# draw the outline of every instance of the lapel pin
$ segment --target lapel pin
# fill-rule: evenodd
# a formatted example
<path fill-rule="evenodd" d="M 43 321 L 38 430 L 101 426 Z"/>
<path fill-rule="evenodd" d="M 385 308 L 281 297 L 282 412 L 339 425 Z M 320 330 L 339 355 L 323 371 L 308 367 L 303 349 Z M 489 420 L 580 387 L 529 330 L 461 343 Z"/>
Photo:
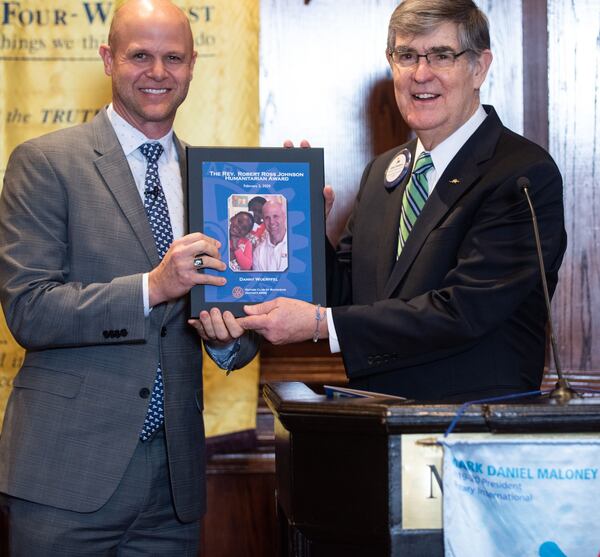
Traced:
<path fill-rule="evenodd" d="M 405 148 L 400 151 L 390 162 L 385 172 L 384 179 L 384 185 L 386 189 L 391 190 L 395 188 L 400 183 L 407 173 L 410 166 L 412 156 L 410 151 Z"/>
<path fill-rule="evenodd" d="M 453 179 L 449 181 L 451 182 L 449 183 L 454 184 L 459 184 L 460 182 L 460 180 L 456 178 Z"/>

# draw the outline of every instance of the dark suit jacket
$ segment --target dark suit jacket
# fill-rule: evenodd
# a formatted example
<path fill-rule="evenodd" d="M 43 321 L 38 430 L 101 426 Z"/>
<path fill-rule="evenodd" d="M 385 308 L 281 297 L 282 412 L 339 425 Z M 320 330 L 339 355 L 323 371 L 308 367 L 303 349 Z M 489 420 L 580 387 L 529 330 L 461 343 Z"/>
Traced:
<path fill-rule="evenodd" d="M 414 153 L 416 140 L 377 157 L 365 169 L 356 202 L 337 252 L 328 251 L 330 305 L 334 305 L 333 317 L 347 373 L 352 386 L 419 399 L 467 399 L 539 388 L 544 367 L 546 314 L 528 203 L 515 184 L 520 175 L 529 178 L 538 220 L 549 287 L 553 292 L 566 243 L 563 219 L 562 180 L 555 163 L 543 149 L 502 126 L 493 108 L 487 106 L 488 116 L 455 157 L 437 183 L 398 260 L 396 254 L 402 197 L 409 175 L 391 192 L 384 187 L 383 175 L 391 159 L 405 146 Z"/>
<path fill-rule="evenodd" d="M 15 150 L 8 164 L 0 204 L 0 297 L 9 327 L 19 343 L 27 349 L 24 365 L 15 378 L 0 440 L 0 490 L 15 497 L 80 512 L 94 511 L 105 503 L 117 487 L 135 449 L 150 399 L 143 397 L 144 389 L 152 389 L 158 361 L 162 363 L 165 388 L 165 429 L 171 479 L 176 510 L 182 521 L 194 521 L 205 508 L 204 432 L 201 411 L 203 403 L 200 338 L 188 324 L 185 300 L 154 307 L 148 318 L 143 317 L 142 276 L 160 262 L 142 202 L 124 154 L 104 110 L 92 122 L 26 142 Z M 236 359 L 240 366 L 252 358 L 257 348 L 246 338 Z M 183 177 L 185 173 L 185 156 L 181 143 L 176 140 Z"/>

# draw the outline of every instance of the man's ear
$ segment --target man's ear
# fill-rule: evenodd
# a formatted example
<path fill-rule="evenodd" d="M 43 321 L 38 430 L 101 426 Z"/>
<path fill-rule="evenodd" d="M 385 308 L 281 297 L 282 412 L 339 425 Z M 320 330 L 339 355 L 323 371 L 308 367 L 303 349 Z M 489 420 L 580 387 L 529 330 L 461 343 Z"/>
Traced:
<path fill-rule="evenodd" d="M 197 51 L 193 51 L 190 64 L 190 80 L 193 79 L 193 72 L 195 65 L 197 57 Z"/>
<path fill-rule="evenodd" d="M 106 45 L 107 44 L 102 44 L 99 48 L 99 54 L 102 58 L 104 67 L 104 71 L 107 76 L 112 76 L 112 69 L 113 57 L 112 52 L 110 46 Z"/>
<path fill-rule="evenodd" d="M 486 78 L 487 74 L 492 62 L 493 58 L 492 52 L 488 49 L 481 51 L 479 56 L 475 59 L 474 66 L 473 76 L 475 88 L 477 91 L 482 86 Z"/>

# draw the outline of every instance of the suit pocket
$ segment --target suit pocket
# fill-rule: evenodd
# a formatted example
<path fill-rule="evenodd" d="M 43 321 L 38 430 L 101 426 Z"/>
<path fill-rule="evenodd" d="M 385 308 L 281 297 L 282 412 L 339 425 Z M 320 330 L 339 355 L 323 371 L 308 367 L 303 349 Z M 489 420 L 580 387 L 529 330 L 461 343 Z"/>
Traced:
<path fill-rule="evenodd" d="M 463 237 L 465 232 L 463 228 L 455 225 L 443 225 L 432 230 L 427 238 L 426 243 L 449 242 L 455 243 Z"/>
<path fill-rule="evenodd" d="M 75 374 L 58 371 L 51 369 L 36 367 L 26 367 L 22 368 L 14 379 L 13 389 L 26 389 L 44 392 L 68 398 L 72 398 L 76 397 L 80 390 L 83 382 L 83 377 Z"/>

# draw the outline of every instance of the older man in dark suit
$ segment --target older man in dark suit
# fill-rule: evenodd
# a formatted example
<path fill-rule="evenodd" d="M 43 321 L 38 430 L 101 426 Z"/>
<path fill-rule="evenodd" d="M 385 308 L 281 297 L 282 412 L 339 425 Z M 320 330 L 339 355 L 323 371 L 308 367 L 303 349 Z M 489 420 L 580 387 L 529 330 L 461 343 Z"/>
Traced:
<path fill-rule="evenodd" d="M 235 325 L 258 331 L 275 344 L 328 336 L 332 352 L 340 351 L 352 387 L 422 399 L 472 399 L 539 388 L 544 367 L 546 314 L 528 203 L 516 186 L 519 176 L 528 178 L 540 228 L 544 260 L 551 293 L 555 286 L 566 243 L 563 219 L 562 180 L 555 163 L 543 149 L 504 127 L 492 107 L 481 106 L 479 92 L 492 60 L 487 19 L 471 0 L 406 0 L 397 7 L 390 19 L 387 56 L 392 70 L 397 104 L 405 122 L 415 130 L 417 138 L 376 158 L 365 169 L 356 202 L 336 254 L 329 245 L 328 261 L 330 309 L 282 298 L 245 309 L 249 315 Z M 326 198 L 332 202 L 332 192 L 326 187 Z"/>
<path fill-rule="evenodd" d="M 217 310 L 188 323 L 185 296 L 195 284 L 223 285 L 225 279 L 197 272 L 204 267 L 222 270 L 217 241 L 198 233 L 185 235 L 185 148 L 171 129 L 177 109 L 186 96 L 196 57 L 189 23 L 182 11 L 167 0 L 130 0 L 117 9 L 107 43 L 100 48 L 106 74 L 112 78 L 113 102 L 90 123 L 32 140 L 18 147 L 10 157 L 0 203 L 0 296 L 10 329 L 27 353 L 8 404 L 0 444 L 0 501 L 9 507 L 9 544 L 11 556 L 198 555 L 198 519 L 205 509 L 203 403 L 200 338 L 195 329 L 227 331 L 221 315 Z M 252 337 L 234 339 L 224 332 L 207 350 L 227 370 L 247 363 L 257 351 Z"/>

